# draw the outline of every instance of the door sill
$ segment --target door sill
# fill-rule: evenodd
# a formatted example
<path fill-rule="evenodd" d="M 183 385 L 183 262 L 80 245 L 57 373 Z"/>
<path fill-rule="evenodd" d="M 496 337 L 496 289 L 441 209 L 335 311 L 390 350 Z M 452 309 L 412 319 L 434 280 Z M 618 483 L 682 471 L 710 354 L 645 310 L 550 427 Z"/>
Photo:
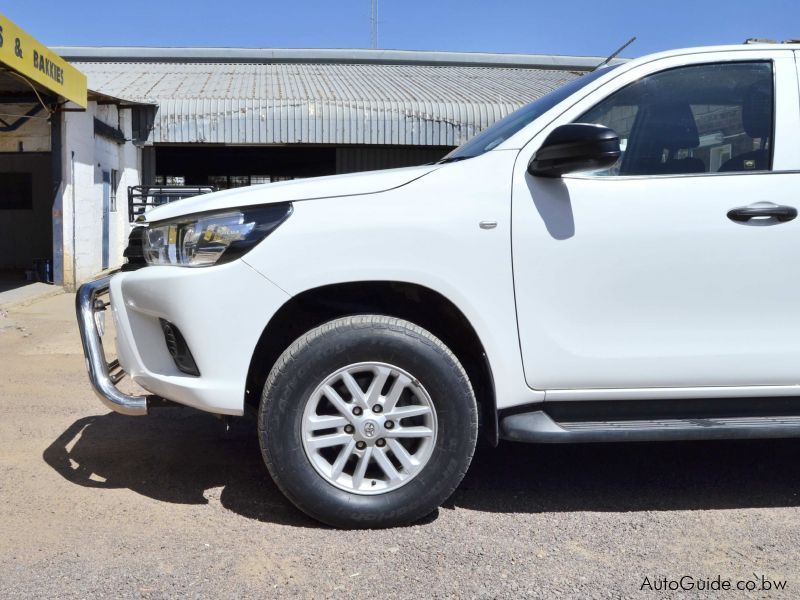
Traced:
<path fill-rule="evenodd" d="M 684 387 L 605 389 L 553 390 L 545 390 L 545 401 L 591 401 L 614 400 L 631 400 L 709 398 L 777 397 L 790 396 L 800 396 L 800 385 L 783 385 L 776 386 Z"/>
<path fill-rule="evenodd" d="M 507 416 L 501 420 L 500 429 L 502 439 L 513 441 L 537 443 L 593 443 L 600 442 L 706 440 L 723 439 L 762 439 L 800 437 L 800 415 L 767 416 L 763 417 L 735 417 L 645 420 L 583 421 L 556 421 L 543 410 Z"/>

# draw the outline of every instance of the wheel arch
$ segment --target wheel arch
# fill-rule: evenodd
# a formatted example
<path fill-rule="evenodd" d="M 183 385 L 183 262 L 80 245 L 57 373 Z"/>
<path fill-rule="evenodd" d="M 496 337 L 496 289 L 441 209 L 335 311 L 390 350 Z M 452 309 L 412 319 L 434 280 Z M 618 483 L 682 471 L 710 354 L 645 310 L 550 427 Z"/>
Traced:
<path fill-rule="evenodd" d="M 292 297 L 273 315 L 260 336 L 250 361 L 245 389 L 245 406 L 257 407 L 266 378 L 281 353 L 299 336 L 318 325 L 339 317 L 360 314 L 378 314 L 405 319 L 429 331 L 447 345 L 459 360 L 467 373 L 479 405 L 482 430 L 490 445 L 497 445 L 499 438 L 495 388 L 490 362 L 479 336 L 470 322 L 456 304 L 439 292 L 418 284 L 395 281 L 360 281 L 326 285 L 309 289 Z"/>

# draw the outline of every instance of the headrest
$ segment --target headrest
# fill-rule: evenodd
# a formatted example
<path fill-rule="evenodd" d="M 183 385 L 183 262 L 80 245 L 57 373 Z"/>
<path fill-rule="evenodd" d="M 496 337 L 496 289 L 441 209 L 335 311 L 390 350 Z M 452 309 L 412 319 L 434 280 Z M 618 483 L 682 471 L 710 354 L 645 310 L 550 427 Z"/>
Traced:
<path fill-rule="evenodd" d="M 746 93 L 742 108 L 742 124 L 745 131 L 750 138 L 766 138 L 770 136 L 772 125 L 772 118 L 771 85 L 766 82 L 760 82 L 751 86 Z"/>
<path fill-rule="evenodd" d="M 668 149 L 672 151 L 680 149 L 689 149 L 698 147 L 700 142 L 695 119 L 690 107 L 687 103 L 656 103 L 649 106 L 646 118 L 646 131 L 642 133 L 645 139 L 650 139 Z"/>

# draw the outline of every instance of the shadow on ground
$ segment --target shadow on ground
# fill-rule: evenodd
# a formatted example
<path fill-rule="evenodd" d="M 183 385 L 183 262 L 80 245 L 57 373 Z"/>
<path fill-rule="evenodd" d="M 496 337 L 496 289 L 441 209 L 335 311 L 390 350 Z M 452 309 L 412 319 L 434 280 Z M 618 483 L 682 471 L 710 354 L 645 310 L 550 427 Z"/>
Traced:
<path fill-rule="evenodd" d="M 480 448 L 463 483 L 445 506 L 495 512 L 519 512 L 696 510 L 800 506 L 800 440 L 765 440 L 759 441 L 643 443 L 561 446 L 502 443 L 498 449 Z M 170 503 L 205 504 L 207 489 L 222 487 L 221 502 L 225 508 L 248 518 L 312 528 L 317 524 L 294 509 L 271 481 L 262 462 L 253 420 L 235 418 L 227 432 L 223 422 L 207 414 L 184 408 L 156 410 L 148 418 L 129 418 L 114 413 L 77 420 L 44 451 L 43 459 L 67 480 L 86 487 L 127 488 L 148 497 Z"/>
<path fill-rule="evenodd" d="M 249 518 L 291 525 L 316 527 L 316 523 L 298 511 L 286 500 L 270 478 L 262 460 L 253 419 L 231 419 L 229 430 L 225 422 L 206 413 L 184 408 L 155 409 L 148 417 L 137 418 L 127 417 L 115 413 L 78 419 L 43 452 L 44 461 L 68 480 L 81 486 L 108 489 L 126 488 L 143 495 L 164 502 L 185 504 L 208 504 L 205 491 L 222 486 L 221 503 L 228 509 Z"/>

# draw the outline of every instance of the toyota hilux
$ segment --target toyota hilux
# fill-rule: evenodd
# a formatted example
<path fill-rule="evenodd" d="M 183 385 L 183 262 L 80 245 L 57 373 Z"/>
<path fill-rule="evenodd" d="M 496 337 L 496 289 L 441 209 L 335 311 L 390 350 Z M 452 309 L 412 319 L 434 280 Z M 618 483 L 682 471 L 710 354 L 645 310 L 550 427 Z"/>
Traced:
<path fill-rule="evenodd" d="M 755 44 L 670 51 L 589 72 L 507 116 L 432 165 L 270 184 L 213 193 L 154 208 L 131 234 L 122 271 L 81 286 L 77 298 L 78 317 L 91 383 L 102 401 L 120 414 L 141 415 L 164 400 L 225 416 L 255 411 L 262 455 L 272 478 L 292 503 L 318 520 L 337 527 L 384 527 L 410 523 L 430 513 L 456 490 L 469 465 L 480 433 L 492 446 L 503 440 L 543 443 L 800 437 L 800 260 L 795 274 L 793 258 L 800 254 L 800 104 L 796 44 Z M 116 326 L 116 361 L 105 358 L 99 317 L 110 309 Z M 148 393 L 134 396 L 116 386 L 125 374 Z"/>

